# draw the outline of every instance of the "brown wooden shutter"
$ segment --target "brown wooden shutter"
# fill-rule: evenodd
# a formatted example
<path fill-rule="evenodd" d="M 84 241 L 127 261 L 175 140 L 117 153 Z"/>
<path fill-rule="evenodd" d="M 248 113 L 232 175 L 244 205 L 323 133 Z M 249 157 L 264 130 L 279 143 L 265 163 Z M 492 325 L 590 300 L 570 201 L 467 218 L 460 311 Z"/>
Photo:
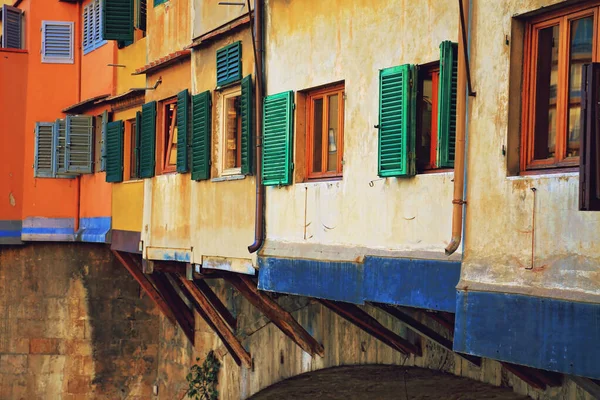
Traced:
<path fill-rule="evenodd" d="M 584 64 L 583 71 L 581 97 L 582 104 L 581 121 L 581 138 L 580 171 L 579 208 L 582 211 L 600 211 L 600 123 L 598 119 L 600 116 L 599 94 L 600 78 L 600 63 Z"/>

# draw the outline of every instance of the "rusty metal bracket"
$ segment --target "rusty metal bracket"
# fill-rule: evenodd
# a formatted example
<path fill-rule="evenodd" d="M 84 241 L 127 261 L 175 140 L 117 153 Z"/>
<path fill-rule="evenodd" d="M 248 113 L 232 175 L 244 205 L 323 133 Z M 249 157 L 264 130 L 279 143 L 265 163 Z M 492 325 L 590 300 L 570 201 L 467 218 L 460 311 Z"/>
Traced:
<path fill-rule="evenodd" d="M 462 199 L 453 199 L 452 202 L 452 204 L 465 205 L 467 204 L 467 201 Z"/>

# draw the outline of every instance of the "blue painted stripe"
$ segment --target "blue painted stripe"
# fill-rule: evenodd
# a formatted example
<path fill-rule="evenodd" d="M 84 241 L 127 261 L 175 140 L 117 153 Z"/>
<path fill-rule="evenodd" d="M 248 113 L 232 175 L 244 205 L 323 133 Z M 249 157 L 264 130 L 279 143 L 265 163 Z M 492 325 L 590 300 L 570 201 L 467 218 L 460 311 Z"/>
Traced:
<path fill-rule="evenodd" d="M 55 218 L 33 217 L 28 217 L 23 222 L 22 234 L 21 239 L 24 241 L 74 241 L 74 218 Z"/>
<path fill-rule="evenodd" d="M 21 235 L 22 221 L 18 220 L 0 220 L 0 244 L 21 244 Z"/>
<path fill-rule="evenodd" d="M 454 350 L 456 351 L 562 373 L 600 379 L 600 346 L 597 342 L 600 338 L 600 304 L 573 302 L 547 298 L 493 292 L 459 291 L 457 297 L 457 309 L 454 342 Z"/>
<path fill-rule="evenodd" d="M 71 228 L 63 228 L 41 227 L 23 227 L 22 234 L 31 235 L 50 235 L 69 234 L 73 234 L 75 229 Z"/>
<path fill-rule="evenodd" d="M 109 242 L 111 227 L 111 217 L 87 217 L 80 219 L 80 228 L 77 233 L 77 240 L 84 242 L 105 243 Z"/>
<path fill-rule="evenodd" d="M 21 232 L 20 230 L 16 230 L 12 231 L 10 230 L 0 230 L 0 237 L 16 237 L 20 238 L 21 234 Z"/>
<path fill-rule="evenodd" d="M 369 301 L 443 311 L 454 313 L 456 305 L 456 286 L 459 282 L 461 263 L 453 261 L 400 258 L 389 258 L 366 256 L 364 263 L 364 270 L 365 274 L 364 281 L 364 300 Z"/>

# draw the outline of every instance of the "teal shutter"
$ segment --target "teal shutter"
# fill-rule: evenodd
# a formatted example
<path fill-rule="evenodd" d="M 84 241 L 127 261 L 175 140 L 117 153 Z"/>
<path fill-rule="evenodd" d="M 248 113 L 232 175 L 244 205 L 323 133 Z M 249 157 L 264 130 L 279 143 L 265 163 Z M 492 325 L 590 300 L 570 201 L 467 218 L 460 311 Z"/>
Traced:
<path fill-rule="evenodd" d="M 54 163 L 53 142 L 54 123 L 38 122 L 35 128 L 35 143 L 34 166 L 34 177 L 53 177 L 54 173 L 53 167 Z"/>
<path fill-rule="evenodd" d="M 189 124 L 189 94 L 187 89 L 186 89 L 177 94 L 177 112 L 176 116 L 177 126 L 177 158 L 176 162 L 177 168 L 177 172 L 182 173 L 188 172 L 188 146 Z"/>
<path fill-rule="evenodd" d="M 147 19 L 147 0 L 137 0 L 137 7 L 136 14 L 137 12 L 136 27 L 142 31 L 146 31 Z"/>
<path fill-rule="evenodd" d="M 415 155 L 416 109 L 416 86 L 414 82 L 416 75 L 414 65 L 409 64 L 385 69 L 380 71 L 379 105 L 379 132 L 378 155 L 378 176 L 385 177 L 409 176 L 415 174 Z"/>
<path fill-rule="evenodd" d="M 66 172 L 70 174 L 87 174 L 92 173 L 93 157 L 93 119 L 91 116 L 79 115 L 68 115 L 66 118 L 66 139 L 65 162 Z"/>
<path fill-rule="evenodd" d="M 105 40 L 112 40 L 133 41 L 134 37 L 134 30 L 133 26 L 134 20 L 134 0 L 102 0 L 102 38 Z"/>
<path fill-rule="evenodd" d="M 140 178 L 140 145 L 141 141 L 142 123 L 142 112 L 138 111 L 136 113 L 136 129 L 134 133 L 135 135 L 135 148 L 133 149 L 134 153 L 134 158 L 135 166 L 131 169 L 135 171 L 135 178 Z"/>
<path fill-rule="evenodd" d="M 155 170 L 155 157 L 156 135 L 156 101 L 142 105 L 141 131 L 140 144 L 140 178 L 149 178 L 154 176 Z"/>
<path fill-rule="evenodd" d="M 242 74 L 241 55 L 242 57 L 241 40 L 217 50 L 216 56 L 217 70 L 217 86 L 221 86 L 238 81 L 242 78 Z"/>
<path fill-rule="evenodd" d="M 457 76 L 458 54 L 458 45 L 449 41 L 445 41 L 440 44 L 440 71 L 438 113 L 438 138 L 437 161 L 438 167 L 447 168 L 454 168 L 456 129 Z"/>
<path fill-rule="evenodd" d="M 210 178 L 211 144 L 211 101 L 210 90 L 202 93 L 192 96 L 192 137 L 191 141 L 192 153 L 192 168 L 191 179 L 196 180 L 206 180 Z"/>
<path fill-rule="evenodd" d="M 124 124 L 122 120 L 107 123 L 107 140 L 106 147 L 107 151 L 106 166 L 106 182 L 119 182 L 123 181 L 123 161 L 124 131 Z"/>
<path fill-rule="evenodd" d="M 264 99 L 263 124 L 263 141 L 262 164 L 262 183 L 267 186 L 284 185 L 288 185 L 292 183 L 292 172 L 293 168 L 292 155 L 293 125 L 293 92 L 291 91 L 269 96 Z"/>
<path fill-rule="evenodd" d="M 109 118 L 108 111 L 105 110 L 102 115 L 102 121 L 101 144 L 101 161 L 100 172 L 107 170 L 106 169 L 106 133 L 107 125 L 109 121 Z"/>
<path fill-rule="evenodd" d="M 253 163 L 255 147 L 254 145 L 253 124 L 253 113 L 252 78 L 250 74 L 242 79 L 241 86 L 241 153 L 241 173 L 246 175 L 253 174 Z"/>

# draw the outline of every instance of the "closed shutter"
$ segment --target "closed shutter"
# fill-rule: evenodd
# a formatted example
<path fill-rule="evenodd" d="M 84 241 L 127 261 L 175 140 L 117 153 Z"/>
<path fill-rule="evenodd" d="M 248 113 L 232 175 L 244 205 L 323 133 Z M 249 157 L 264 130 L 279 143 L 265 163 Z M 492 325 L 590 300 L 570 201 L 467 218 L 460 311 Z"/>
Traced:
<path fill-rule="evenodd" d="M 176 117 L 177 125 L 177 172 L 183 173 L 188 172 L 188 146 L 189 124 L 189 93 L 187 89 L 180 92 L 177 96 L 177 113 Z"/>
<path fill-rule="evenodd" d="M 73 63 L 73 22 L 46 21 L 42 21 L 42 62 L 47 63 Z"/>
<path fill-rule="evenodd" d="M 66 123 L 65 119 L 57 119 L 54 126 L 53 138 L 54 160 L 54 170 L 56 174 L 60 174 L 64 175 L 67 174 L 66 153 Z"/>
<path fill-rule="evenodd" d="M 580 164 L 579 207 L 580 211 L 600 211 L 600 124 L 599 120 L 600 114 L 600 63 L 591 63 L 583 66 L 582 84 L 581 93 L 582 108 L 581 115 L 581 139 Z"/>
<path fill-rule="evenodd" d="M 191 142 L 192 152 L 191 179 L 196 180 L 206 180 L 210 178 L 211 146 L 211 101 L 210 90 L 202 93 L 192 96 L 192 135 Z"/>
<path fill-rule="evenodd" d="M 65 163 L 66 172 L 70 174 L 92 173 L 93 157 L 93 120 L 91 116 L 70 115 L 66 117 L 66 140 Z"/>
<path fill-rule="evenodd" d="M 241 42 L 239 41 L 217 50 L 216 56 L 217 60 L 217 86 L 222 86 L 240 80 L 242 71 L 241 58 L 242 53 L 241 50 Z"/>
<path fill-rule="evenodd" d="M 457 81 L 458 45 L 449 41 L 443 41 L 440 46 L 440 75 L 438 103 L 438 136 L 437 163 L 438 167 L 447 168 L 454 168 L 456 132 L 456 119 Z"/>
<path fill-rule="evenodd" d="M 84 7 L 83 16 L 83 34 L 82 43 L 84 54 L 85 54 L 92 49 L 92 36 L 91 32 L 92 24 L 92 17 L 90 11 L 93 5 L 93 2 Z"/>
<path fill-rule="evenodd" d="M 288 185 L 292 183 L 292 172 L 293 168 L 292 157 L 293 123 L 293 93 L 291 91 L 265 97 L 264 101 L 263 122 L 263 141 L 262 164 L 262 183 L 267 186 L 280 185 Z"/>
<path fill-rule="evenodd" d="M 35 134 L 36 141 L 35 142 L 34 169 L 34 177 L 53 177 L 53 170 L 54 156 L 53 149 L 53 139 L 54 123 L 40 122 L 36 123 Z"/>
<path fill-rule="evenodd" d="M 253 131 L 253 100 L 252 91 L 253 93 L 252 78 L 250 74 L 242 79 L 241 86 L 241 158 L 241 173 L 247 175 L 253 173 L 254 138 Z"/>
<path fill-rule="evenodd" d="M 17 8 L 6 5 L 2 5 L 2 37 L 1 48 L 9 48 L 22 49 L 22 11 Z"/>
<path fill-rule="evenodd" d="M 140 178 L 149 178 L 154 176 L 155 170 L 155 156 L 156 134 L 156 101 L 142 105 L 142 114 L 140 150 Z"/>
<path fill-rule="evenodd" d="M 378 155 L 378 176 L 383 177 L 406 176 L 415 175 L 415 155 L 416 103 L 416 86 L 413 81 L 416 76 L 414 65 L 403 65 L 386 69 L 380 71 L 379 106 L 379 132 Z"/>
<path fill-rule="evenodd" d="M 123 179 L 123 163 L 124 129 L 124 124 L 122 120 L 107 123 L 106 148 L 107 155 L 106 162 L 106 182 L 121 182 Z"/>
<path fill-rule="evenodd" d="M 138 0 L 137 5 L 137 28 L 143 31 L 146 31 L 147 8 L 147 0 Z"/>
<path fill-rule="evenodd" d="M 104 40 L 110 40 L 133 41 L 134 37 L 134 31 L 133 27 L 134 19 L 134 9 L 133 4 L 134 0 L 102 0 L 102 36 Z"/>

